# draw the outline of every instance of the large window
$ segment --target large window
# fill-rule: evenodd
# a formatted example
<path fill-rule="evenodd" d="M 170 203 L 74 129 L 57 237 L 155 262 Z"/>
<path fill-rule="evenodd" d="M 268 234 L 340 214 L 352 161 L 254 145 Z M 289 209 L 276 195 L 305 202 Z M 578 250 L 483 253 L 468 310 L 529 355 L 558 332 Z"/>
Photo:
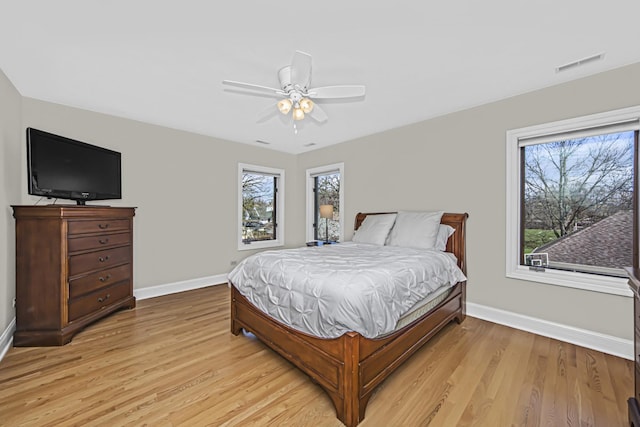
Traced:
<path fill-rule="evenodd" d="M 239 250 L 266 247 L 283 245 L 283 234 L 282 230 L 284 206 L 283 198 L 284 176 L 283 170 L 239 163 Z"/>
<path fill-rule="evenodd" d="M 344 240 L 343 201 L 343 164 L 339 163 L 307 170 L 307 240 L 321 240 L 340 241 Z M 330 214 L 322 216 L 320 207 Z"/>
<path fill-rule="evenodd" d="M 624 267 L 638 266 L 637 209 L 637 161 L 640 108 L 632 108 L 507 132 L 508 175 L 507 188 L 507 276 L 618 294 L 627 294 Z"/>

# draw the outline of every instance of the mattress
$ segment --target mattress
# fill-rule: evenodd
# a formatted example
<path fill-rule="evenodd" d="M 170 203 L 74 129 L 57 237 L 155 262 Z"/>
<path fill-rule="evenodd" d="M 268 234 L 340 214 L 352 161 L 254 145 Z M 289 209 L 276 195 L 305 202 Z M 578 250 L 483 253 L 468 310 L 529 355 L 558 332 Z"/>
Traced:
<path fill-rule="evenodd" d="M 268 315 L 297 330 L 322 338 L 336 338 L 349 331 L 356 331 L 368 339 L 385 335 L 397 329 L 401 317 L 417 309 L 415 304 L 431 295 L 438 296 L 457 283 L 466 279 L 453 254 L 431 249 L 417 249 L 346 242 L 333 245 L 260 252 L 245 259 L 229 274 L 229 282 L 254 305 Z"/>
<path fill-rule="evenodd" d="M 409 311 L 400 317 L 393 332 L 398 330 L 411 323 L 430 311 L 447 298 L 453 288 L 451 286 L 445 285 L 435 291 L 416 303 Z"/>

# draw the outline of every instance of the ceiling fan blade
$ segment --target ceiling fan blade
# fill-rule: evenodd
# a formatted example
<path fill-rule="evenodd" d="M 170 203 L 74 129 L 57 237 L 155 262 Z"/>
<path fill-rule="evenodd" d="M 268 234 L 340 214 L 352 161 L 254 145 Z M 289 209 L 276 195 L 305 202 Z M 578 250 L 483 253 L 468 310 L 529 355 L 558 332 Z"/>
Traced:
<path fill-rule="evenodd" d="M 246 83 L 228 80 L 223 80 L 223 84 L 236 87 L 257 91 L 280 95 L 284 95 L 283 90 L 268 87 L 264 86 Z"/>
<path fill-rule="evenodd" d="M 311 63 L 312 59 L 311 55 L 301 51 L 296 51 L 293 58 L 291 66 L 291 84 L 300 86 L 298 87 L 303 90 L 309 87 L 311 76 Z"/>
<path fill-rule="evenodd" d="M 314 88 L 308 90 L 308 95 L 313 98 L 342 98 L 359 97 L 365 95 L 365 86 L 361 85 L 342 85 L 340 86 L 330 86 Z"/>
<path fill-rule="evenodd" d="M 315 120 L 320 123 L 326 122 L 328 119 L 328 117 L 324 110 L 319 107 L 318 104 L 314 104 L 313 110 L 309 113 L 308 114 Z"/>

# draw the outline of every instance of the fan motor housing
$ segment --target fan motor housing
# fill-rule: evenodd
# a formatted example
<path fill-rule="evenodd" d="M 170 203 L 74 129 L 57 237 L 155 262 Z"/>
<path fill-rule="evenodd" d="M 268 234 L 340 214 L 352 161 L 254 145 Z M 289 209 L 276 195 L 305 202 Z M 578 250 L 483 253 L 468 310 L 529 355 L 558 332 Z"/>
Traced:
<path fill-rule="evenodd" d="M 291 80 L 291 66 L 285 66 L 279 70 L 278 75 L 282 89 L 286 92 L 292 87 Z"/>

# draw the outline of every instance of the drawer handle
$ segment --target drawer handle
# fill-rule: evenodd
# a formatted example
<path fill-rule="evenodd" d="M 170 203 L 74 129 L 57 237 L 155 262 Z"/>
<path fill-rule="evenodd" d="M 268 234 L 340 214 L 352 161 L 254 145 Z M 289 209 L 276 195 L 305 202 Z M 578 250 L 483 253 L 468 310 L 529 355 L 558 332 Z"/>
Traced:
<path fill-rule="evenodd" d="M 106 239 L 100 239 L 99 242 L 101 244 L 107 244 L 109 242 L 109 238 L 104 238 Z"/>
<path fill-rule="evenodd" d="M 109 227 L 109 223 L 105 223 L 107 224 L 98 224 L 98 227 L 101 229 L 107 229 Z"/>
<path fill-rule="evenodd" d="M 112 277 L 111 274 L 108 274 L 104 277 L 99 277 L 99 281 L 104 282 L 105 282 L 111 278 Z"/>
<path fill-rule="evenodd" d="M 105 301 L 110 298 L 110 294 L 107 294 L 104 298 L 100 297 L 96 300 L 101 303 Z"/>
<path fill-rule="evenodd" d="M 110 257 L 108 255 L 104 257 L 100 257 L 98 258 L 100 262 L 104 262 L 109 260 Z"/>

